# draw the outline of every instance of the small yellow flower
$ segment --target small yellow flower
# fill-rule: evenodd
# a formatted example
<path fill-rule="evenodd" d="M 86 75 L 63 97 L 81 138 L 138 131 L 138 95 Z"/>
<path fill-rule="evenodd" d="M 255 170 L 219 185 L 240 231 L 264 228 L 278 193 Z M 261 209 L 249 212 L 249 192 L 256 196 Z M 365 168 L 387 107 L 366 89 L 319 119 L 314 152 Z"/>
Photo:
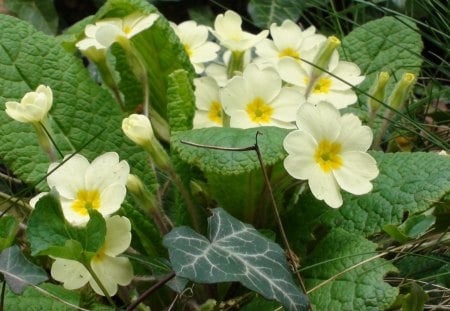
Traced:
<path fill-rule="evenodd" d="M 52 106 L 53 101 L 53 97 L 51 88 L 43 85 L 39 85 L 35 91 L 30 92 L 26 93 L 19 103 L 14 101 L 9 101 L 5 103 L 6 108 L 5 112 L 12 118 L 20 122 L 25 123 L 38 123 L 44 121 L 44 124 L 48 113 Z"/>
<path fill-rule="evenodd" d="M 104 244 L 92 259 L 90 263 L 91 267 L 110 296 L 117 294 L 118 285 L 125 286 L 131 282 L 133 275 L 132 265 L 127 257 L 117 257 L 127 250 L 131 242 L 131 223 L 127 218 L 116 215 L 106 219 L 106 235 Z M 54 279 L 63 283 L 64 287 L 68 289 L 77 289 L 82 287 L 88 282 L 97 294 L 104 295 L 103 292 L 87 270 L 81 263 L 77 261 L 59 258 L 56 257 L 51 269 L 51 274 Z"/>
<path fill-rule="evenodd" d="M 125 161 L 119 161 L 119 157 L 117 153 L 113 152 L 109 152 L 97 157 L 91 164 L 83 155 L 77 154 L 71 157 L 65 156 L 63 164 L 57 163 L 50 164 L 48 172 L 47 182 L 50 188 L 55 188 L 59 193 L 64 216 L 71 224 L 79 226 L 85 225 L 89 219 L 88 209 L 94 209 L 104 216 L 107 216 L 117 211 L 121 206 L 126 194 L 126 184 L 129 173 L 129 164 Z M 33 207 L 44 193 L 40 193 L 29 202 Z"/>
<path fill-rule="evenodd" d="M 339 188 L 356 195 L 368 193 L 372 188 L 371 180 L 379 174 L 376 162 L 367 152 L 372 142 L 372 133 L 370 128 L 362 125 L 360 120 L 353 114 L 340 115 L 338 110 L 330 104 L 322 103 L 315 105 L 308 103 L 300 107 L 297 117 L 297 129 L 289 133 L 284 140 L 284 147 L 288 154 L 284 162 L 284 166 L 288 173 L 296 179 L 307 180 L 311 191 L 317 199 L 324 200 L 326 204 L 334 208 L 340 207 L 343 203 Z"/>

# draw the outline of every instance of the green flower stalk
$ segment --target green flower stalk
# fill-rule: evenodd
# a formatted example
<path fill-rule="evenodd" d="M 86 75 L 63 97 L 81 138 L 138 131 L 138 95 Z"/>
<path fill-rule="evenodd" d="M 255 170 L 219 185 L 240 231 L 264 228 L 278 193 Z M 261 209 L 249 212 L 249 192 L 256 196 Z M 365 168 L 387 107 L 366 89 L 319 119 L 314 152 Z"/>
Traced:
<path fill-rule="evenodd" d="M 395 112 L 402 109 L 410 92 L 412 87 L 416 80 L 416 76 L 412 73 L 404 73 L 400 81 L 398 81 L 388 99 L 387 103 L 389 106 L 384 115 L 384 121 L 380 128 L 377 136 L 374 141 L 373 148 L 380 150 L 382 140 L 390 124 Z"/>
<path fill-rule="evenodd" d="M 383 101 L 385 94 L 385 88 L 390 77 L 389 72 L 380 72 L 377 76 L 375 83 L 372 86 L 369 92 L 370 97 L 368 98 L 369 114 L 369 126 L 371 126 L 375 117 L 377 112 L 381 106 L 381 102 Z"/>
<path fill-rule="evenodd" d="M 324 44 L 319 52 L 313 62 L 315 66 L 312 70 L 308 86 L 306 90 L 306 97 L 307 97 L 315 85 L 319 77 L 323 74 L 324 70 L 327 70 L 329 64 L 332 56 L 335 50 L 341 45 L 341 41 L 335 36 L 330 36 Z"/>
<path fill-rule="evenodd" d="M 200 224 L 199 215 L 189 193 L 186 189 L 183 183 L 175 172 L 174 170 L 169 156 L 163 147 L 154 135 L 150 120 L 144 115 L 133 114 L 124 119 L 122 123 L 122 129 L 127 137 L 131 140 L 145 149 L 151 158 L 153 162 L 158 168 L 167 172 L 184 199 L 192 218 L 194 228 L 198 231 L 200 231 Z"/>
<path fill-rule="evenodd" d="M 164 215 L 162 211 L 159 207 L 158 200 L 154 194 L 147 188 L 139 177 L 135 175 L 129 174 L 127 182 L 127 188 L 141 208 L 142 209 L 150 214 L 155 222 L 162 236 L 168 233 L 173 226 L 169 219 Z"/>
<path fill-rule="evenodd" d="M 231 78 L 236 75 L 236 73 L 243 72 L 244 66 L 244 59 L 245 51 L 232 51 L 229 62 L 228 61 L 227 72 L 228 79 L 232 79 Z"/>
<path fill-rule="evenodd" d="M 395 85 L 394 89 L 389 98 L 387 103 L 391 107 L 398 110 L 402 108 L 410 91 L 412 86 L 416 81 L 416 77 L 414 74 L 410 73 L 404 73 L 400 81 Z"/>

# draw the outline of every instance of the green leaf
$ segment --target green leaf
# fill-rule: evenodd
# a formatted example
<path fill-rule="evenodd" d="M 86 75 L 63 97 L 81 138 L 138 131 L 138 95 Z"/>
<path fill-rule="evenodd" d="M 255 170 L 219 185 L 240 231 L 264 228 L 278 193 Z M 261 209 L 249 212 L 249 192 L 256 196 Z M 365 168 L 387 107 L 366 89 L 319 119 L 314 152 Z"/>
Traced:
<path fill-rule="evenodd" d="M 85 227 L 80 228 L 71 226 L 65 219 L 62 212 L 58 196 L 56 193 L 51 192 L 40 199 L 32 213 L 28 222 L 27 233 L 28 239 L 31 245 L 32 255 L 52 255 L 57 257 L 78 260 L 81 252 L 82 251 L 94 253 L 103 245 L 106 234 L 106 224 L 102 215 L 96 211 L 89 211 L 90 219 Z"/>
<path fill-rule="evenodd" d="M 164 237 L 164 244 L 169 250 L 169 254 L 172 266 L 177 275 L 201 283 L 239 282 L 248 288 L 259 293 L 269 299 L 274 299 L 280 302 L 289 310 L 307 310 L 308 305 L 306 296 L 300 292 L 292 277 L 283 249 L 277 244 L 263 236 L 250 225 L 243 223 L 232 217 L 220 208 L 212 209 L 213 214 L 208 220 L 209 227 L 207 239 L 188 227 L 177 227 Z"/>
<path fill-rule="evenodd" d="M 13 12 L 21 19 L 27 21 L 32 24 L 35 28 L 47 34 L 54 34 L 57 32 L 58 22 L 58 16 L 54 6 L 53 0 L 5 0 L 4 3 L 5 7 Z"/>
<path fill-rule="evenodd" d="M 420 311 L 424 310 L 424 307 L 425 303 L 429 298 L 428 294 L 425 292 L 423 288 L 414 282 L 413 281 L 410 285 L 409 293 L 407 294 L 403 297 L 402 310 L 405 311 Z"/>
<path fill-rule="evenodd" d="M 13 216 L 11 216 L 7 215 L 0 218 L 0 252 L 6 248 L 12 245 L 19 227 L 19 221 Z"/>
<path fill-rule="evenodd" d="M 168 83 L 168 76 L 174 71 L 178 69 L 182 69 L 186 70 L 192 79 L 194 75 L 194 70 L 185 51 L 183 46 L 164 16 L 161 15 L 152 27 L 140 33 L 132 38 L 131 41 L 135 49 L 141 56 L 148 75 L 148 83 L 150 98 L 150 104 L 162 117 L 166 118 L 167 114 L 167 105 L 168 101 L 166 92 Z M 142 0 L 108 0 L 95 16 L 99 19 L 106 17 L 122 17 L 137 11 L 147 14 L 157 12 L 156 8 L 151 5 L 146 1 Z"/>
<path fill-rule="evenodd" d="M 281 24 L 284 20 L 289 19 L 295 22 L 299 18 L 303 8 L 305 7 L 304 1 L 292 0 L 250 0 L 248 7 L 248 11 L 250 15 L 256 26 L 263 28 L 268 29 L 272 23 Z"/>
<path fill-rule="evenodd" d="M 305 279 L 305 284 L 310 292 L 309 296 L 313 305 L 318 310 L 383 310 L 392 304 L 398 294 L 398 289 L 394 288 L 382 281 L 386 273 L 396 271 L 395 267 L 387 261 L 379 258 L 375 259 L 377 245 L 358 235 L 352 234 L 340 229 L 335 229 L 328 234 L 314 249 L 306 258 L 303 267 L 302 275 Z M 313 288 L 327 280 L 331 281 L 316 289 Z M 337 279 L 329 279 L 337 276 Z"/>
<path fill-rule="evenodd" d="M 406 242 L 411 240 L 416 239 L 422 236 L 435 224 L 436 218 L 434 215 L 427 215 L 421 214 L 419 215 L 414 215 L 408 218 L 405 222 L 398 226 L 392 225 L 390 224 L 383 227 L 383 229 L 395 239 L 401 242 Z"/>
<path fill-rule="evenodd" d="M 129 219 L 132 225 L 132 243 L 133 247 L 139 250 L 142 254 L 146 254 L 152 258 L 167 255 L 166 249 L 163 247 L 161 234 L 152 219 L 147 215 L 143 213 L 134 206 L 128 204 L 124 204 L 120 212 Z"/>
<path fill-rule="evenodd" d="M 357 64 L 366 78 L 362 84 L 357 87 L 367 93 L 374 82 L 379 71 L 387 71 L 391 76 L 387 88 L 386 96 L 389 95 L 396 81 L 400 79 L 404 72 L 410 72 L 418 76 L 422 62 L 421 52 L 423 48 L 420 33 L 416 25 L 410 20 L 396 16 L 395 18 L 390 16 L 369 22 L 357 28 L 348 34 L 342 41 L 341 48 L 339 52 L 343 60 L 351 61 Z M 359 98 L 363 111 L 367 110 L 366 105 L 367 97 L 362 94 Z"/>
<path fill-rule="evenodd" d="M 298 208 L 293 208 L 290 215 L 284 218 L 291 222 L 290 226 L 294 227 L 297 219 L 312 219 L 305 225 L 311 230 L 319 224 L 330 228 L 339 227 L 351 232 L 370 236 L 381 231 L 385 225 L 400 225 L 406 215 L 418 214 L 430 208 L 446 196 L 450 191 L 450 158 L 432 153 L 417 152 L 413 153 L 393 153 L 371 152 L 378 164 L 380 174 L 373 182 L 373 189 L 370 193 L 359 196 L 352 195 L 343 191 L 344 204 L 340 209 L 331 209 L 316 199 L 308 201 L 308 209 L 301 208 L 304 203 L 301 196 Z M 314 218 L 305 214 L 314 213 Z"/>
<path fill-rule="evenodd" d="M 0 158 L 17 176 L 31 185 L 36 185 L 46 174 L 49 163 L 48 157 L 40 148 L 32 126 L 15 121 L 8 117 L 4 111 L 4 103 L 9 100 L 20 101 L 25 93 L 35 89 L 40 84 L 49 85 L 53 91 L 54 103 L 50 112 L 50 122 L 56 143 L 64 155 L 81 149 L 82 154 L 91 159 L 107 151 L 116 151 L 122 158 L 126 158 L 135 173 L 149 183 L 155 182 L 154 176 L 151 172 L 145 152 L 125 137 L 121 129 L 122 113 L 108 91 L 98 85 L 91 77 L 81 61 L 65 51 L 55 39 L 35 30 L 31 25 L 10 16 L 0 15 L 0 60 L 2 76 L 0 80 Z M 43 183 L 36 186 L 43 191 L 48 189 Z"/>
<path fill-rule="evenodd" d="M 168 78 L 167 99 L 168 97 L 168 119 L 172 134 L 173 133 L 180 131 L 192 129 L 192 122 L 195 110 L 195 99 L 192 82 L 192 79 L 185 70 L 179 69 L 170 74 Z"/>
<path fill-rule="evenodd" d="M 286 154 L 282 144 L 284 138 L 289 131 L 285 129 L 273 127 L 264 127 L 244 129 L 232 128 L 215 128 L 213 127 L 182 132 L 174 134 L 172 138 L 172 146 L 179 154 L 181 159 L 192 165 L 198 166 L 202 171 L 225 175 L 239 174 L 260 168 L 255 150 L 245 151 L 236 151 L 216 150 L 192 146 L 184 144 L 180 141 L 185 141 L 194 143 L 226 148 L 232 148 L 251 147 L 255 145 L 255 138 L 258 131 L 263 134 L 258 137 L 259 146 L 265 165 L 272 165 L 284 158 Z"/>
<path fill-rule="evenodd" d="M 3 275 L 6 282 L 12 291 L 17 294 L 22 293 L 26 286 L 30 284 L 36 285 L 47 280 L 47 274 L 43 269 L 33 264 L 26 259 L 21 252 L 18 246 L 15 245 L 4 250 L 0 254 L 0 271 Z"/>
<path fill-rule="evenodd" d="M 72 290 L 68 290 L 58 285 L 48 283 L 44 283 L 37 287 L 28 287 L 20 296 L 16 295 L 7 289 L 5 296 L 5 310 L 44 310 L 61 311 L 74 310 L 79 306 L 80 294 Z M 104 311 L 114 310 L 110 307 L 99 303 L 95 303 L 88 309 L 93 311 L 100 310 Z"/>

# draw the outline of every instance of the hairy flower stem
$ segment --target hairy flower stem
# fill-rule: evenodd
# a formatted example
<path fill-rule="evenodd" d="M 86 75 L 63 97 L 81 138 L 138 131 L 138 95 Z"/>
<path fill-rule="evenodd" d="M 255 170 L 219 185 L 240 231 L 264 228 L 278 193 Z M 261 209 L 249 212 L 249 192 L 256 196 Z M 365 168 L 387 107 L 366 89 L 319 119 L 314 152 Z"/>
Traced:
<path fill-rule="evenodd" d="M 186 204 L 186 206 L 190 215 L 192 220 L 192 224 L 194 228 L 197 232 L 201 232 L 200 220 L 200 216 L 196 207 L 188 191 L 179 177 L 175 172 L 171 166 L 171 168 L 167 170 L 169 174 L 176 187 L 177 187 Z"/>
<path fill-rule="evenodd" d="M 131 311 L 135 309 L 141 302 L 156 290 L 161 287 L 175 276 L 175 272 L 171 272 L 143 293 L 131 304 L 127 307 L 126 311 Z"/>
<path fill-rule="evenodd" d="M 102 283 L 96 274 L 91 267 L 90 262 L 85 257 L 85 255 L 81 255 L 85 258 L 82 259 L 84 259 L 82 263 L 91 275 L 94 280 L 100 288 L 105 296 L 105 297 L 109 303 L 115 310 L 119 310 L 117 306 L 115 304 L 111 297 Z"/>
<path fill-rule="evenodd" d="M 50 161 L 55 163 L 57 159 L 54 140 L 52 139 L 51 134 L 45 125 L 46 122 L 40 122 L 38 123 L 33 123 L 33 126 L 36 132 L 38 139 L 39 144 L 43 150 L 48 156 Z M 59 151 L 60 155 L 62 154 Z"/>

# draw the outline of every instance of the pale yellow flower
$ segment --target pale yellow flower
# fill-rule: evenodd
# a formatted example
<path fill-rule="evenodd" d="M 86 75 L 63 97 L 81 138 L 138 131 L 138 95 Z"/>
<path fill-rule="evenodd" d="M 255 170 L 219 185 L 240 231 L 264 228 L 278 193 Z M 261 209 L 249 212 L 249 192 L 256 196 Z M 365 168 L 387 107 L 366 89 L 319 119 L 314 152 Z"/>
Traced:
<path fill-rule="evenodd" d="M 321 103 L 317 105 L 306 103 L 300 107 L 297 116 L 297 129 L 289 133 L 284 140 L 284 147 L 288 154 L 284 162 L 284 166 L 288 173 L 296 179 L 307 180 L 311 191 L 317 199 L 324 200 L 326 204 L 334 208 L 340 207 L 343 203 L 340 188 L 355 195 L 365 194 L 372 190 L 372 181 L 379 173 L 375 159 L 367 153 L 372 141 L 373 136 L 370 128 L 362 125 L 360 120 L 353 114 L 340 115 L 339 111 L 332 105 L 327 103 Z"/>
<path fill-rule="evenodd" d="M 51 109 L 53 101 L 53 97 L 51 88 L 43 85 L 39 85 L 35 91 L 30 92 L 26 93 L 19 103 L 14 101 L 9 101 L 5 103 L 6 108 L 5 111 L 10 117 L 20 122 L 27 123 L 37 123 L 45 121 L 49 110 Z"/>
<path fill-rule="evenodd" d="M 127 250 L 131 242 L 131 223 L 127 218 L 116 215 L 106 219 L 106 235 L 104 244 L 92 259 L 90 263 L 92 269 L 111 297 L 117 293 L 118 285 L 124 286 L 129 284 L 133 277 L 133 271 L 131 263 L 127 257 L 117 257 Z M 88 282 L 97 294 L 104 295 L 104 294 L 87 269 L 81 263 L 77 261 L 59 258 L 56 257 L 51 269 L 51 274 L 54 279 L 58 281 L 63 282 L 63 286 L 68 289 L 77 289 L 82 287 Z"/>

